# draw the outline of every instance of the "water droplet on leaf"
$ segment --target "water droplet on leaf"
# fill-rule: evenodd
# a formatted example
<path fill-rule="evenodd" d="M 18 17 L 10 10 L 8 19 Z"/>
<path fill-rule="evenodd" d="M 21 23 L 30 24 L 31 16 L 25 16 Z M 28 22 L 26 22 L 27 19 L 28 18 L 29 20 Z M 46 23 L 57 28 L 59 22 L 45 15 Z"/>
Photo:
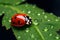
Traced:
<path fill-rule="evenodd" d="M 25 5 L 25 7 L 28 7 L 28 5 Z"/>
<path fill-rule="evenodd" d="M 29 32 L 29 30 L 30 29 L 26 28 L 26 32 Z"/>
<path fill-rule="evenodd" d="M 32 13 L 30 12 L 32 11 L 28 11 L 28 14 Z"/>
<path fill-rule="evenodd" d="M 1 13 L 0 15 L 2 15 Z"/>
<path fill-rule="evenodd" d="M 5 22 L 5 20 L 2 21 Z"/>
<path fill-rule="evenodd" d="M 41 14 L 46 14 L 44 12 Z"/>
<path fill-rule="evenodd" d="M 54 26 L 51 26 L 51 28 L 52 30 Z"/>
<path fill-rule="evenodd" d="M 52 36 L 52 34 L 49 34 L 49 36 Z"/>
<path fill-rule="evenodd" d="M 52 21 L 50 20 L 48 19 L 48 21 Z"/>
<path fill-rule="evenodd" d="M 24 1 L 26 0 L 21 0 Z"/>
<path fill-rule="evenodd" d="M 58 35 L 57 37 L 56 35 L 56 39 L 59 39 Z"/>
<path fill-rule="evenodd" d="M 18 36 L 18 40 L 19 39 L 22 37 Z"/>
<path fill-rule="evenodd" d="M 34 5 L 33 7 L 34 9 L 36 5 Z"/>
<path fill-rule="evenodd" d="M 8 21 L 11 22 L 11 20 Z"/>
<path fill-rule="evenodd" d="M 53 15 L 53 13 L 50 13 L 50 15 Z"/>
<path fill-rule="evenodd" d="M 34 35 L 32 33 L 31 38 L 34 38 Z"/>
<path fill-rule="evenodd" d="M 39 16 L 40 16 L 40 13 L 36 14 Z"/>
<path fill-rule="evenodd" d="M 33 24 L 36 25 L 38 25 L 38 20 L 34 20 Z"/>
<path fill-rule="evenodd" d="M 47 18 L 46 14 L 45 17 L 44 15 L 45 19 Z"/>
<path fill-rule="evenodd" d="M 26 12 L 24 10 L 21 12 Z"/>
<path fill-rule="evenodd" d="M 2 13 L 5 13 L 3 10 Z"/>
<path fill-rule="evenodd" d="M 55 22 L 56 20 L 56 22 L 60 20 L 56 19 Z"/>
<path fill-rule="evenodd" d="M 48 28 L 46 26 L 44 30 L 46 33 L 48 30 Z"/>

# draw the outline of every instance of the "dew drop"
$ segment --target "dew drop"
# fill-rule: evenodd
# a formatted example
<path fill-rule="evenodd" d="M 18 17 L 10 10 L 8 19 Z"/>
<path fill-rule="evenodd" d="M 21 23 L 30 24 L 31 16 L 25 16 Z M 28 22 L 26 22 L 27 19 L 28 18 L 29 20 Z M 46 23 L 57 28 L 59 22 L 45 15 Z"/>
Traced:
<path fill-rule="evenodd" d="M 1 13 L 0 15 L 2 15 Z"/>
<path fill-rule="evenodd" d="M 52 36 L 52 34 L 49 34 L 49 36 Z"/>
<path fill-rule="evenodd" d="M 17 5 L 21 2 L 17 2 L 16 5 Z"/>
<path fill-rule="evenodd" d="M 28 18 L 33 19 L 31 17 Z"/>
<path fill-rule="evenodd" d="M 8 21 L 11 22 L 11 20 Z"/>
<path fill-rule="evenodd" d="M 52 30 L 54 26 L 51 26 L 51 28 Z"/>
<path fill-rule="evenodd" d="M 28 7 L 28 5 L 25 5 L 25 7 Z"/>
<path fill-rule="evenodd" d="M 44 12 L 41 14 L 46 14 Z"/>
<path fill-rule="evenodd" d="M 35 40 L 37 40 L 36 37 Z"/>
<path fill-rule="evenodd" d="M 56 39 L 59 39 L 58 35 L 57 37 L 56 35 Z"/>
<path fill-rule="evenodd" d="M 18 40 L 19 39 L 22 37 L 18 36 Z"/>
<path fill-rule="evenodd" d="M 53 15 L 53 13 L 50 13 L 50 15 Z"/>
<path fill-rule="evenodd" d="M 28 14 L 32 13 L 30 12 L 32 11 L 28 11 Z"/>
<path fill-rule="evenodd" d="M 26 0 L 21 0 L 24 1 Z"/>
<path fill-rule="evenodd" d="M 40 16 L 40 13 L 36 14 L 39 16 Z"/>
<path fill-rule="evenodd" d="M 28 33 L 29 32 L 29 28 L 26 28 L 26 32 Z"/>
<path fill-rule="evenodd" d="M 45 17 L 44 15 L 45 19 L 47 18 L 46 14 Z"/>
<path fill-rule="evenodd" d="M 33 7 L 34 9 L 36 5 L 34 5 Z"/>
<path fill-rule="evenodd" d="M 23 10 L 22 12 L 24 13 L 26 11 Z"/>
<path fill-rule="evenodd" d="M 35 25 L 38 25 L 38 20 L 36 20 L 32 23 Z"/>
<path fill-rule="evenodd" d="M 44 30 L 46 33 L 48 30 L 48 28 L 46 26 Z"/>
<path fill-rule="evenodd" d="M 6 4 L 5 7 L 8 7 Z"/>
<path fill-rule="evenodd" d="M 60 19 L 60 17 L 57 18 Z"/>
<path fill-rule="evenodd" d="M 3 10 L 2 13 L 5 13 Z"/>
<path fill-rule="evenodd" d="M 48 21 L 50 21 L 49 18 Z"/>
<path fill-rule="evenodd" d="M 32 33 L 31 38 L 34 38 L 34 35 Z"/>
<path fill-rule="evenodd" d="M 6 20 L 2 21 L 5 22 L 5 21 Z"/>
<path fill-rule="evenodd" d="M 56 22 L 60 20 L 56 19 L 55 22 L 56 20 Z"/>
<path fill-rule="evenodd" d="M 34 23 L 34 25 L 38 25 L 38 23 Z"/>
<path fill-rule="evenodd" d="M 8 11 L 11 12 L 11 10 Z"/>

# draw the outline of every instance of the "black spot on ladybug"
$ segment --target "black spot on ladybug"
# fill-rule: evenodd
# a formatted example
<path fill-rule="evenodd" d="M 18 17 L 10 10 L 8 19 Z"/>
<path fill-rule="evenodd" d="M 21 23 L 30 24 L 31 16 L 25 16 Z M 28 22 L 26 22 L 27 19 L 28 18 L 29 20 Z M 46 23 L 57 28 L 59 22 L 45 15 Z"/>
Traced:
<path fill-rule="evenodd" d="M 21 20 L 18 20 L 18 24 L 21 24 L 20 21 Z"/>
<path fill-rule="evenodd" d="M 16 20 L 16 15 L 15 18 Z"/>
<path fill-rule="evenodd" d="M 17 24 L 14 22 L 12 22 L 12 24 Z"/>

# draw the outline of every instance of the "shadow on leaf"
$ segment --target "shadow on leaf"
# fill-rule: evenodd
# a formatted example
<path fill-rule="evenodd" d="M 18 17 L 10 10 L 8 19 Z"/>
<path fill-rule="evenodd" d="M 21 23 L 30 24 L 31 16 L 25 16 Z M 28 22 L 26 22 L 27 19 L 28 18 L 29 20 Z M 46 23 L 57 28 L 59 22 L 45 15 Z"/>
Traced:
<path fill-rule="evenodd" d="M 22 30 L 20 31 L 27 29 L 25 28 L 29 28 L 33 25 L 26 25 L 22 27 L 17 27 L 13 26 L 12 28 L 16 29 L 17 30 Z"/>

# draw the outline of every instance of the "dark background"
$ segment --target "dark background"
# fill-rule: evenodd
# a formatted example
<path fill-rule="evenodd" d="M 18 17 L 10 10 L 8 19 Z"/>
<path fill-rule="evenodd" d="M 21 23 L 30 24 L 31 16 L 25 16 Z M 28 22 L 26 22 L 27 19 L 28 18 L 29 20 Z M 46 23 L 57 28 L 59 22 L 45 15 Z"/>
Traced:
<path fill-rule="evenodd" d="M 27 1 L 23 2 L 20 4 L 19 5 L 26 3 L 32 4 L 32 5 L 36 4 L 36 6 L 45 10 L 45 12 L 47 12 L 51 13 L 51 11 L 54 15 L 59 16 L 60 16 L 60 0 L 25 0 Z M 8 30 L 6 30 L 5 26 L 2 26 L 2 19 L 4 15 L 4 13 L 1 17 L 0 15 L 0 40 L 16 40 L 16 39 L 13 33 L 11 28 Z M 58 31 L 58 33 L 59 33 L 59 32 Z"/>
<path fill-rule="evenodd" d="M 54 15 L 59 16 L 60 16 L 60 0 L 27 0 L 24 2 L 20 4 L 28 3 L 33 5 L 36 4 L 36 6 L 43 9 L 47 12 L 51 13 L 51 11 Z"/>

